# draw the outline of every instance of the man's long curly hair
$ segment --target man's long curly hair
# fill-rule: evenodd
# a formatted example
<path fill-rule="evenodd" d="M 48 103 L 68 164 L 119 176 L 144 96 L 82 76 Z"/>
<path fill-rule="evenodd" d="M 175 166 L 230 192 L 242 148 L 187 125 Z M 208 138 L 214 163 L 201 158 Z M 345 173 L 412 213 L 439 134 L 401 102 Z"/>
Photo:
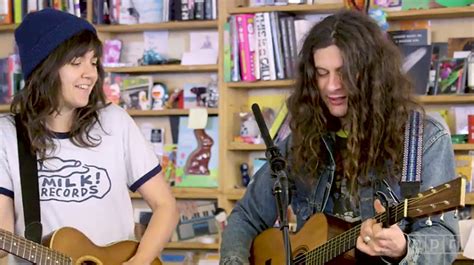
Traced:
<path fill-rule="evenodd" d="M 330 132 L 341 129 L 340 120 L 331 115 L 321 97 L 318 86 L 314 57 L 315 51 L 333 45 L 337 46 L 342 53 L 343 65 L 340 73 L 342 85 L 347 91 L 348 95 L 347 125 L 343 129 L 348 130 L 347 147 L 347 155 L 344 161 L 344 173 L 351 181 L 351 193 L 356 196 L 358 182 L 367 183 L 370 169 L 383 169 L 386 161 L 392 161 L 393 175 L 398 173 L 402 162 L 405 123 L 409 116 L 410 111 L 419 108 L 412 95 L 412 84 L 402 71 L 400 52 L 383 33 L 377 24 L 364 14 L 353 11 L 340 11 L 315 25 L 307 35 L 299 55 L 299 75 L 295 90 L 286 102 L 292 118 L 290 125 L 292 130 L 292 169 L 305 174 L 306 181 L 317 178 L 318 169 L 323 166 L 321 161 L 328 157 L 322 137 Z"/>
<path fill-rule="evenodd" d="M 31 143 L 31 151 L 38 153 L 41 159 L 45 159 L 47 150 L 54 151 L 56 147 L 53 141 L 54 133 L 49 130 L 46 126 L 46 121 L 49 115 L 54 115 L 60 111 L 61 80 L 59 74 L 59 69 L 72 61 L 76 58 L 85 55 L 88 51 L 93 51 L 98 59 L 97 65 L 98 75 L 98 79 L 90 94 L 88 104 L 84 107 L 77 109 L 74 115 L 71 129 L 69 133 L 71 142 L 77 146 L 84 147 L 93 147 L 100 144 L 101 139 L 91 136 L 90 132 L 93 126 L 98 120 L 98 110 L 106 105 L 106 101 L 102 86 L 103 86 L 104 70 L 100 62 L 102 54 L 102 46 L 101 42 L 95 34 L 89 31 L 82 31 L 64 42 L 53 51 L 32 73 L 25 83 L 25 87 L 15 96 L 11 105 L 11 113 L 19 115 Z"/>

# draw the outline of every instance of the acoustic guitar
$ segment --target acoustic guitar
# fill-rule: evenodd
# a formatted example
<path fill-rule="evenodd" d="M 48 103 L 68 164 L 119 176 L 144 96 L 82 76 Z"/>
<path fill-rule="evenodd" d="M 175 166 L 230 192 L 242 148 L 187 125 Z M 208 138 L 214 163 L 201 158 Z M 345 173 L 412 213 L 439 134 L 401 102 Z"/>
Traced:
<path fill-rule="evenodd" d="M 71 227 L 64 227 L 54 232 L 44 240 L 44 246 L 28 240 L 5 230 L 0 229 L 0 249 L 38 265 L 120 265 L 130 259 L 135 253 L 138 247 L 138 242 L 132 241 L 131 240 L 118 242 L 107 246 L 101 247 L 96 245 L 81 232 Z M 162 265 L 161 261 L 157 258 L 150 264 L 155 265 Z"/>
<path fill-rule="evenodd" d="M 361 223 L 351 228 L 349 224 L 340 219 L 319 213 L 314 215 L 309 219 L 298 233 L 290 235 L 290 240 L 294 265 L 325 264 L 355 264 L 355 259 L 351 250 L 355 248 L 358 237 L 360 233 Z M 465 192 L 465 181 L 462 177 L 451 181 L 421 193 L 415 198 L 411 198 L 391 207 L 385 212 L 374 217 L 379 222 L 384 222 L 392 225 L 407 217 L 421 217 L 439 213 L 464 206 Z M 262 265 L 286 264 L 282 233 L 278 228 L 270 228 L 258 235 L 252 243 L 250 260 L 251 264 Z"/>

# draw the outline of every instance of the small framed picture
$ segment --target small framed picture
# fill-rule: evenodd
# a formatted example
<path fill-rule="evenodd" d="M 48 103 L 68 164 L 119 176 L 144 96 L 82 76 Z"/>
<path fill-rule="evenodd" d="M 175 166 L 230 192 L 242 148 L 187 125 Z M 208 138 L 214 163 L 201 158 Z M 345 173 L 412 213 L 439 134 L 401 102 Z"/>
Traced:
<path fill-rule="evenodd" d="M 466 76 L 467 64 L 465 58 L 446 58 L 437 61 L 437 69 L 435 83 L 436 94 L 461 94 L 465 93 L 466 83 Z"/>

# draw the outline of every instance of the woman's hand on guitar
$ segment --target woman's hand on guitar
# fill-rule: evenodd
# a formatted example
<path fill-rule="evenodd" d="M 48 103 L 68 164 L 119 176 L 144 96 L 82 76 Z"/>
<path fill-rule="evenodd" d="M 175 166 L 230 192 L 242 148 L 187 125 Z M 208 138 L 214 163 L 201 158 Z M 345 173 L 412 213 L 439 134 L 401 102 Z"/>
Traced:
<path fill-rule="evenodd" d="M 388 228 L 382 228 L 382 223 L 377 223 L 375 219 L 368 219 L 362 223 L 360 235 L 357 239 L 356 247 L 361 251 L 372 256 L 384 256 L 401 260 L 406 255 L 407 249 L 407 242 L 404 233 L 396 223 Z M 379 200 L 375 200 L 374 207 L 377 214 L 385 212 L 385 209 Z"/>

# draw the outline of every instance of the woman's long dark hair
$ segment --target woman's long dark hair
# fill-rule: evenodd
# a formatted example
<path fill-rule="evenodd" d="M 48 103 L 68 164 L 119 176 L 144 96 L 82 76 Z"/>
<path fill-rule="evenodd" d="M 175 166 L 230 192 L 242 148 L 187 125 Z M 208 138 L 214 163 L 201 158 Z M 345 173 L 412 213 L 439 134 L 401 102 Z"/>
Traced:
<path fill-rule="evenodd" d="M 46 152 L 50 148 L 53 152 L 56 147 L 53 141 L 53 133 L 46 126 L 46 120 L 48 116 L 60 112 L 60 106 L 61 82 L 59 74 L 59 69 L 66 64 L 71 62 L 75 58 L 83 56 L 89 51 L 93 51 L 98 59 L 97 65 L 98 75 L 98 79 L 90 94 L 88 104 L 84 107 L 77 109 L 74 114 L 72 126 L 70 132 L 70 139 L 75 146 L 88 147 L 94 147 L 101 143 L 101 138 L 95 138 L 90 135 L 92 127 L 98 120 L 98 110 L 106 105 L 106 101 L 102 86 L 103 84 L 104 70 L 100 62 L 102 54 L 102 46 L 101 42 L 95 34 L 89 31 L 82 31 L 66 41 L 59 46 L 31 73 L 30 77 L 26 80 L 25 87 L 15 96 L 11 105 L 11 113 L 19 115 L 24 127 L 26 128 L 28 136 L 31 142 L 32 151 L 38 153 L 41 159 L 45 159 L 47 155 Z"/>
<path fill-rule="evenodd" d="M 341 11 L 316 24 L 308 33 L 299 56 L 299 77 L 294 93 L 289 97 L 287 104 L 292 118 L 291 125 L 293 139 L 291 160 L 293 169 L 302 170 L 310 179 L 317 176 L 317 171 L 326 152 L 321 138 L 330 131 L 341 129 L 340 121 L 330 114 L 320 95 L 315 68 L 314 54 L 316 50 L 335 45 L 340 49 L 343 59 L 341 74 L 342 84 L 348 94 L 347 128 L 349 132 L 347 143 L 347 158 L 344 162 L 344 172 L 351 180 L 353 195 L 357 188 L 357 180 L 366 182 L 370 170 L 383 167 L 386 160 L 393 161 L 393 175 L 399 170 L 403 151 L 404 125 L 411 110 L 420 108 L 412 96 L 412 84 L 402 71 L 400 51 L 386 37 L 375 22 L 364 14 L 353 11 Z"/>

